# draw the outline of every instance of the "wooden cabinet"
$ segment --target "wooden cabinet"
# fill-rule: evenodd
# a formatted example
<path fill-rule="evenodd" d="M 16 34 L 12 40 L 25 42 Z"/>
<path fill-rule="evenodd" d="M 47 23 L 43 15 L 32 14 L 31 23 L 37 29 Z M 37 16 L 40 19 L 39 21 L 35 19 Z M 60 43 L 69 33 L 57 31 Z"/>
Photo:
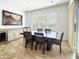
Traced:
<path fill-rule="evenodd" d="M 16 29 L 11 29 L 7 30 L 8 36 L 8 41 L 15 40 L 13 39 L 18 39 L 22 37 L 24 36 L 19 33 L 23 33 L 24 30 L 28 31 L 27 30 L 29 29 L 25 28 L 18 28 Z"/>
<path fill-rule="evenodd" d="M 20 38 L 21 37 L 22 37 L 20 33 L 23 33 L 18 30 L 20 29 L 15 29 L 17 30 L 9 30 L 8 33 L 8 41 L 9 41 Z"/>
<path fill-rule="evenodd" d="M 9 30 L 8 33 L 8 41 L 14 40 L 15 38 L 14 31 L 13 30 Z"/>
<path fill-rule="evenodd" d="M 23 33 L 23 29 L 19 29 L 19 33 Z M 23 37 L 23 35 L 19 34 L 20 37 Z"/>
<path fill-rule="evenodd" d="M 18 30 L 19 29 L 15 30 L 14 29 L 15 39 L 19 38 L 19 34 L 20 34 Z"/>
<path fill-rule="evenodd" d="M 23 33 L 23 31 L 29 31 L 31 30 L 30 27 L 21 27 L 21 28 L 6 28 L 6 29 L 4 28 L 4 29 L 2 28 L 2 29 L 0 29 L 0 32 L 1 34 L 0 35 L 1 40 L 0 41 L 3 42 L 3 41 L 12 41 L 12 40 L 15 40 L 20 38 L 24 36 L 19 33 Z M 5 39 L 5 38 L 7 38 Z M 29 29 L 29 30 L 28 30 Z M 3 40 L 2 39 L 3 39 Z M 7 39 L 7 40 L 6 39 Z M 2 41 L 1 40 L 2 40 Z"/>

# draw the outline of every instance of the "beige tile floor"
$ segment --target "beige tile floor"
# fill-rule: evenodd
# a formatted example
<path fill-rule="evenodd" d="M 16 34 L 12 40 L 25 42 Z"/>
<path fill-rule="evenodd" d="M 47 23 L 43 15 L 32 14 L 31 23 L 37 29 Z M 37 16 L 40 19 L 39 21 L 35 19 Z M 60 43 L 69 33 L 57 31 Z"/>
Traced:
<path fill-rule="evenodd" d="M 62 46 L 62 54 L 59 53 L 59 46 L 55 45 L 53 47 L 51 50 L 52 51 L 46 51 L 45 54 L 44 53 L 43 55 L 41 50 L 34 51 L 36 50 L 31 51 L 30 47 L 26 48 L 24 48 L 24 46 L 23 39 L 19 39 L 11 42 L 9 42 L 5 44 L 0 45 L 0 59 L 75 59 L 74 56 L 74 55 L 71 51 L 67 44 L 68 43 L 63 43 Z"/>

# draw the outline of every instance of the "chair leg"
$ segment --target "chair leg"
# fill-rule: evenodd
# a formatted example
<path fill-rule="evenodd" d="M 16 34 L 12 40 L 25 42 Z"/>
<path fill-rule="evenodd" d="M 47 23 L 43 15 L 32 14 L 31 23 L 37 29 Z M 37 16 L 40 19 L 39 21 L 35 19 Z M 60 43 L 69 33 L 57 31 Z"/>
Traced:
<path fill-rule="evenodd" d="M 26 41 L 24 37 L 23 38 L 23 43 L 24 45 Z"/>
<path fill-rule="evenodd" d="M 43 55 L 45 52 L 45 43 L 43 46 Z"/>
<path fill-rule="evenodd" d="M 51 46 L 53 51 L 53 44 Z"/>
<path fill-rule="evenodd" d="M 31 50 L 33 50 L 33 43 L 35 42 L 31 42 Z"/>
<path fill-rule="evenodd" d="M 27 39 L 25 42 L 25 48 L 27 48 Z"/>
<path fill-rule="evenodd" d="M 35 45 L 35 50 L 37 50 L 37 44 L 38 46 L 37 41 Z"/>
<path fill-rule="evenodd" d="M 61 44 L 60 46 L 60 55 L 61 53 Z"/>

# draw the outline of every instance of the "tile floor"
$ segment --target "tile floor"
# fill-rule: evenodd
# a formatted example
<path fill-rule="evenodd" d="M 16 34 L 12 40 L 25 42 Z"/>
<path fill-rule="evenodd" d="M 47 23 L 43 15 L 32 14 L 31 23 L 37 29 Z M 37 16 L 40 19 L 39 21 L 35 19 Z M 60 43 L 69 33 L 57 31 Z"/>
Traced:
<path fill-rule="evenodd" d="M 0 59 L 75 59 L 74 56 L 74 55 L 71 51 L 67 44 L 68 43 L 63 43 L 62 46 L 62 54 L 59 53 L 59 46 L 55 45 L 53 47 L 51 50 L 52 51 L 46 51 L 45 54 L 44 53 L 43 55 L 41 50 L 34 51 L 36 50 L 31 51 L 30 47 L 26 48 L 24 48 L 24 46 L 23 39 L 19 39 L 11 42 L 9 42 L 5 44 L 0 45 Z"/>

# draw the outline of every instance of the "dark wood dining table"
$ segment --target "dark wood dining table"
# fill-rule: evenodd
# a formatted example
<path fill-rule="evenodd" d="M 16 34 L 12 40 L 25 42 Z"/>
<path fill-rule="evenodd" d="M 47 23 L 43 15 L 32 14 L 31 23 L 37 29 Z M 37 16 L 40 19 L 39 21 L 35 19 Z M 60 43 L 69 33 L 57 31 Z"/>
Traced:
<path fill-rule="evenodd" d="M 52 49 L 51 48 L 53 41 L 57 36 L 57 33 L 55 32 L 48 33 L 42 32 L 44 33 L 44 37 L 45 41 L 47 44 L 46 50 L 48 51 Z M 34 32 L 35 32 L 37 31 L 33 31 L 31 32 L 32 38 L 32 40 L 35 41 L 35 37 Z M 20 34 L 25 35 L 24 33 L 20 33 Z"/>

